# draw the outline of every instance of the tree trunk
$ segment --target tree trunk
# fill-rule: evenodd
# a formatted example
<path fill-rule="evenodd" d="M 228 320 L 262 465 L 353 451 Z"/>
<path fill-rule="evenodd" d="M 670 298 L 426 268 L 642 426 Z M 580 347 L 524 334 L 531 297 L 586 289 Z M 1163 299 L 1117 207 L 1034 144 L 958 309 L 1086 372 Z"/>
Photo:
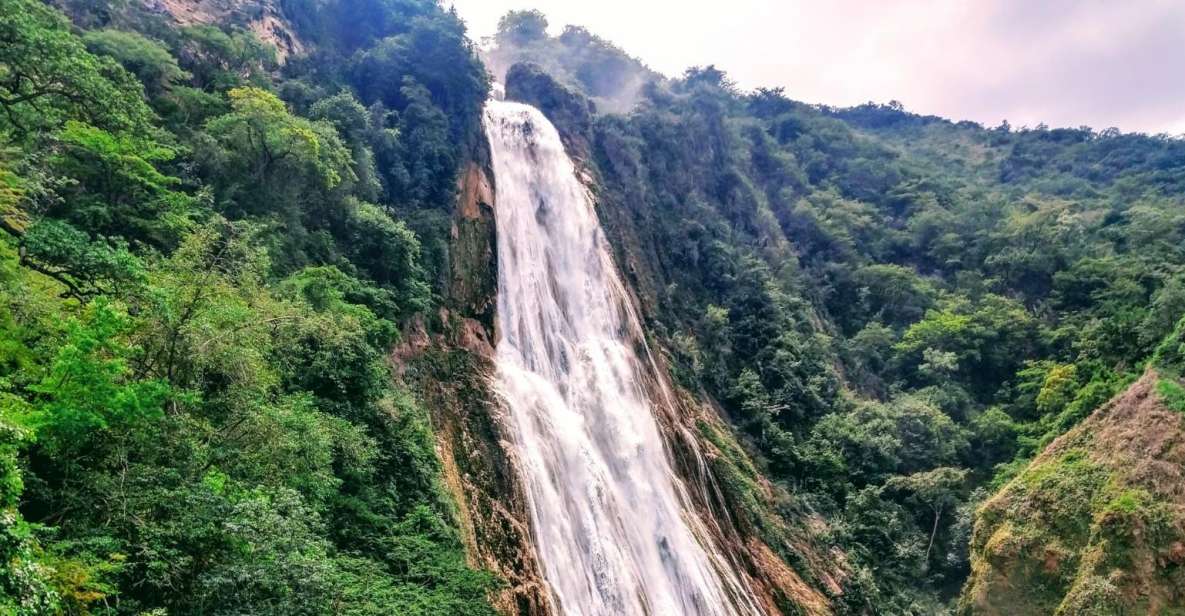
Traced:
<path fill-rule="evenodd" d="M 928 569 L 929 559 L 937 531 L 940 518 L 943 509 L 940 507 L 935 510 L 935 514 L 934 521 L 927 548 L 925 558 L 925 562 Z"/>

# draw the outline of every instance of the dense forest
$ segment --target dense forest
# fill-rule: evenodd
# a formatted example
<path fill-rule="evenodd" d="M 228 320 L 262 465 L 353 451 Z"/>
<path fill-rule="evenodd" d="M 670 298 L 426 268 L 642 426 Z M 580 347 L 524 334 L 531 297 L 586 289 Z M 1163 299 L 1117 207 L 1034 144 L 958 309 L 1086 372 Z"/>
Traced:
<path fill-rule="evenodd" d="M 457 161 L 477 130 L 477 112 L 486 96 L 487 78 L 458 19 L 430 2 L 285 2 L 285 17 L 317 51 L 278 65 L 276 49 L 234 22 L 183 26 L 139 3 L 80 2 L 52 8 L 36 0 L 0 2 L 0 115 L 3 235 L 0 239 L 0 508 L 0 613 L 91 614 L 488 614 L 484 593 L 498 581 L 466 566 L 439 473 L 426 411 L 391 381 L 386 358 L 403 318 L 433 306 Z"/>
<path fill-rule="evenodd" d="M 599 215 L 652 336 L 681 388 L 718 409 L 742 447 L 718 468 L 736 512 L 811 584 L 811 565 L 781 533 L 810 524 L 814 540 L 842 559 L 843 579 L 828 594 L 834 614 L 996 613 L 975 601 L 988 543 L 980 534 L 1006 520 L 1018 530 L 1015 568 L 1048 561 L 1047 546 L 1061 545 L 1052 570 L 1034 576 L 1045 613 L 1142 613 L 1148 609 L 1123 576 L 1137 576 L 1164 609 L 1185 606 L 1185 542 L 1185 507 L 1084 459 L 1089 443 L 1030 468 L 1049 446 L 1154 367 L 1152 394 L 1177 416 L 1185 409 L 1181 320 L 1185 302 L 1185 140 L 1107 130 L 979 125 L 911 114 L 894 102 L 840 109 L 802 104 L 780 89 L 741 90 L 711 65 L 668 79 L 582 27 L 552 37 L 540 12 L 510 13 L 487 49 L 478 50 L 457 15 L 431 0 L 288 0 L 206 4 L 182 19 L 155 1 L 0 0 L 0 614 L 494 614 L 488 597 L 507 582 L 468 559 L 434 439 L 433 408 L 393 374 L 389 356 L 413 320 L 443 330 L 459 173 L 482 147 L 480 111 L 495 78 L 549 115 L 594 180 Z M 1083 565 L 1101 537 L 1110 561 L 1102 574 Z M 776 502 L 760 504 L 748 493 L 758 481 L 774 486 Z M 1033 509 L 1048 512 L 1049 524 L 1024 524 Z M 707 425 L 703 439 L 732 451 Z"/>
<path fill-rule="evenodd" d="M 532 69 L 510 68 L 506 87 L 544 106 L 566 97 L 532 91 L 532 72 L 549 72 L 564 90 L 586 93 L 593 104 L 553 103 L 586 157 L 598 171 L 603 218 L 683 385 L 718 401 L 766 476 L 789 489 L 783 507 L 790 517 L 819 513 L 830 523 L 827 540 L 842 547 L 852 569 L 841 601 L 854 612 L 931 614 L 950 608 L 968 576 L 974 509 L 1025 469 L 1033 457 L 1138 378 L 1185 312 L 1185 184 L 1185 141 L 1109 130 L 993 127 L 910 114 L 895 103 L 838 109 L 801 104 L 777 88 L 742 92 L 716 67 L 693 68 L 676 81 L 653 80 L 640 89 L 640 102 L 629 115 L 588 113 L 598 100 L 630 92 L 632 81 L 603 75 L 641 74 L 645 66 L 601 39 L 590 53 L 584 30 L 570 27 L 557 37 L 548 36 L 544 15 L 528 11 L 504 18 L 497 54 L 541 58 Z M 1185 537 L 1181 508 L 1142 497 L 1122 525 L 1127 534 L 1164 526 L 1153 552 Z M 1079 577 L 1071 563 L 1039 583 L 1065 592 Z M 1100 604 L 1099 613 L 1118 613 L 1113 592 L 1102 587 L 1076 605 Z M 1140 582 L 1181 587 L 1180 560 Z M 1038 507 L 1072 509 L 1074 497 L 1051 488 Z M 1037 551 L 1057 530 L 1036 523 L 1026 546 Z M 1097 510 L 1066 523 L 1090 525 Z M 1161 391 L 1180 390 L 1170 378 Z M 1168 604 L 1183 605 L 1179 592 Z"/>

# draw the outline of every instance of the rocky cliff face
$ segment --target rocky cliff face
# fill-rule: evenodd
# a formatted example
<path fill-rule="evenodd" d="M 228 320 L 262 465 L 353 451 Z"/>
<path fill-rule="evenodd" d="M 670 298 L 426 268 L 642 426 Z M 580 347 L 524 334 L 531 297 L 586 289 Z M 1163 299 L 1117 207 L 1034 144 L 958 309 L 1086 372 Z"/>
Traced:
<path fill-rule="evenodd" d="M 438 452 L 443 463 L 445 481 L 458 506 L 458 520 L 472 565 L 492 571 L 506 582 L 491 601 L 502 614 L 524 616 L 545 616 L 551 612 L 548 597 L 531 543 L 527 506 L 501 416 L 504 412 L 491 389 L 493 370 L 494 321 L 497 278 L 493 185 L 485 146 L 478 147 L 460 175 L 457 205 L 452 219 L 449 281 L 445 306 L 431 324 L 420 321 L 411 326 L 405 344 L 394 352 L 394 362 L 400 374 L 420 395 L 427 408 L 432 409 Z"/>
<path fill-rule="evenodd" d="M 1185 415 L 1169 406 L 1160 392 L 1161 376 L 1151 371 L 1073 430 L 1057 439 L 1021 474 L 978 508 L 972 544 L 972 572 L 960 604 L 961 613 L 981 615 L 1043 614 L 1185 614 Z"/>
<path fill-rule="evenodd" d="M 496 572 L 508 582 L 493 600 L 501 613 L 540 616 L 553 612 L 531 542 L 529 515 L 497 398 L 490 389 L 496 333 L 494 320 L 497 279 L 494 184 L 488 165 L 488 151 L 481 147 L 461 174 L 452 227 L 447 308 L 434 316 L 435 322 L 414 324 L 394 360 L 403 378 L 414 386 L 433 413 L 439 451 L 445 467 L 445 480 L 459 505 L 458 520 L 473 564 Z M 709 403 L 681 388 L 657 382 L 650 387 L 669 387 L 676 399 L 674 414 L 660 419 L 681 475 L 692 485 L 696 503 L 721 544 L 729 547 L 734 566 L 747 577 L 768 613 L 831 614 L 842 585 L 842 554 L 830 554 L 816 545 L 809 524 L 791 528 L 774 510 L 785 505 L 786 496 L 764 481 Z M 586 155 L 592 108 L 538 71 L 511 71 L 525 80 L 508 82 L 508 96 L 539 106 L 561 130 L 592 191 L 596 191 L 595 170 Z M 660 354 L 660 370 L 669 370 Z M 658 349 L 664 342 L 652 340 Z"/>
<path fill-rule="evenodd" d="M 277 58 L 281 63 L 288 57 L 302 53 L 306 47 L 305 43 L 298 37 L 290 23 L 284 18 L 278 0 L 262 0 L 255 2 L 230 2 L 223 0 L 141 0 L 149 11 L 169 16 L 178 26 L 189 26 L 199 24 L 231 24 L 241 26 L 251 31 L 263 42 L 273 45 L 276 49 Z"/>

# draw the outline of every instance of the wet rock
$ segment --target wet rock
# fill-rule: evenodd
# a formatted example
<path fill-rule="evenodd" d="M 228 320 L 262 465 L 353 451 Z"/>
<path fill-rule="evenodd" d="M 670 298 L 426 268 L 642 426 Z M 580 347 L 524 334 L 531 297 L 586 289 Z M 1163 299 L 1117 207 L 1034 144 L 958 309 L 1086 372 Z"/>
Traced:
<path fill-rule="evenodd" d="M 538 108 L 556 126 L 566 147 L 578 158 L 583 158 L 588 149 L 588 137 L 596 111 L 595 104 L 581 94 L 561 84 L 538 65 L 531 63 L 517 63 L 508 70 L 505 81 L 505 95 L 507 100 L 522 102 Z"/>

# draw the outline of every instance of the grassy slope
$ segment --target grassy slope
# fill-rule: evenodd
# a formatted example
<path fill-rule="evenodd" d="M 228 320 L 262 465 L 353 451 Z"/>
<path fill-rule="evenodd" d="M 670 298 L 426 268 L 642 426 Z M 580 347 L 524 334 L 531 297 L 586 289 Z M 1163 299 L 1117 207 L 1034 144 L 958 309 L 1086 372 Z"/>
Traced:
<path fill-rule="evenodd" d="M 1170 408 L 1161 394 L 1159 373 L 1151 371 L 1067 434 L 1055 440 L 1024 472 L 978 508 L 972 546 L 972 572 L 959 605 L 964 614 L 1109 614 L 1122 613 L 1185 614 L 1185 416 Z"/>

